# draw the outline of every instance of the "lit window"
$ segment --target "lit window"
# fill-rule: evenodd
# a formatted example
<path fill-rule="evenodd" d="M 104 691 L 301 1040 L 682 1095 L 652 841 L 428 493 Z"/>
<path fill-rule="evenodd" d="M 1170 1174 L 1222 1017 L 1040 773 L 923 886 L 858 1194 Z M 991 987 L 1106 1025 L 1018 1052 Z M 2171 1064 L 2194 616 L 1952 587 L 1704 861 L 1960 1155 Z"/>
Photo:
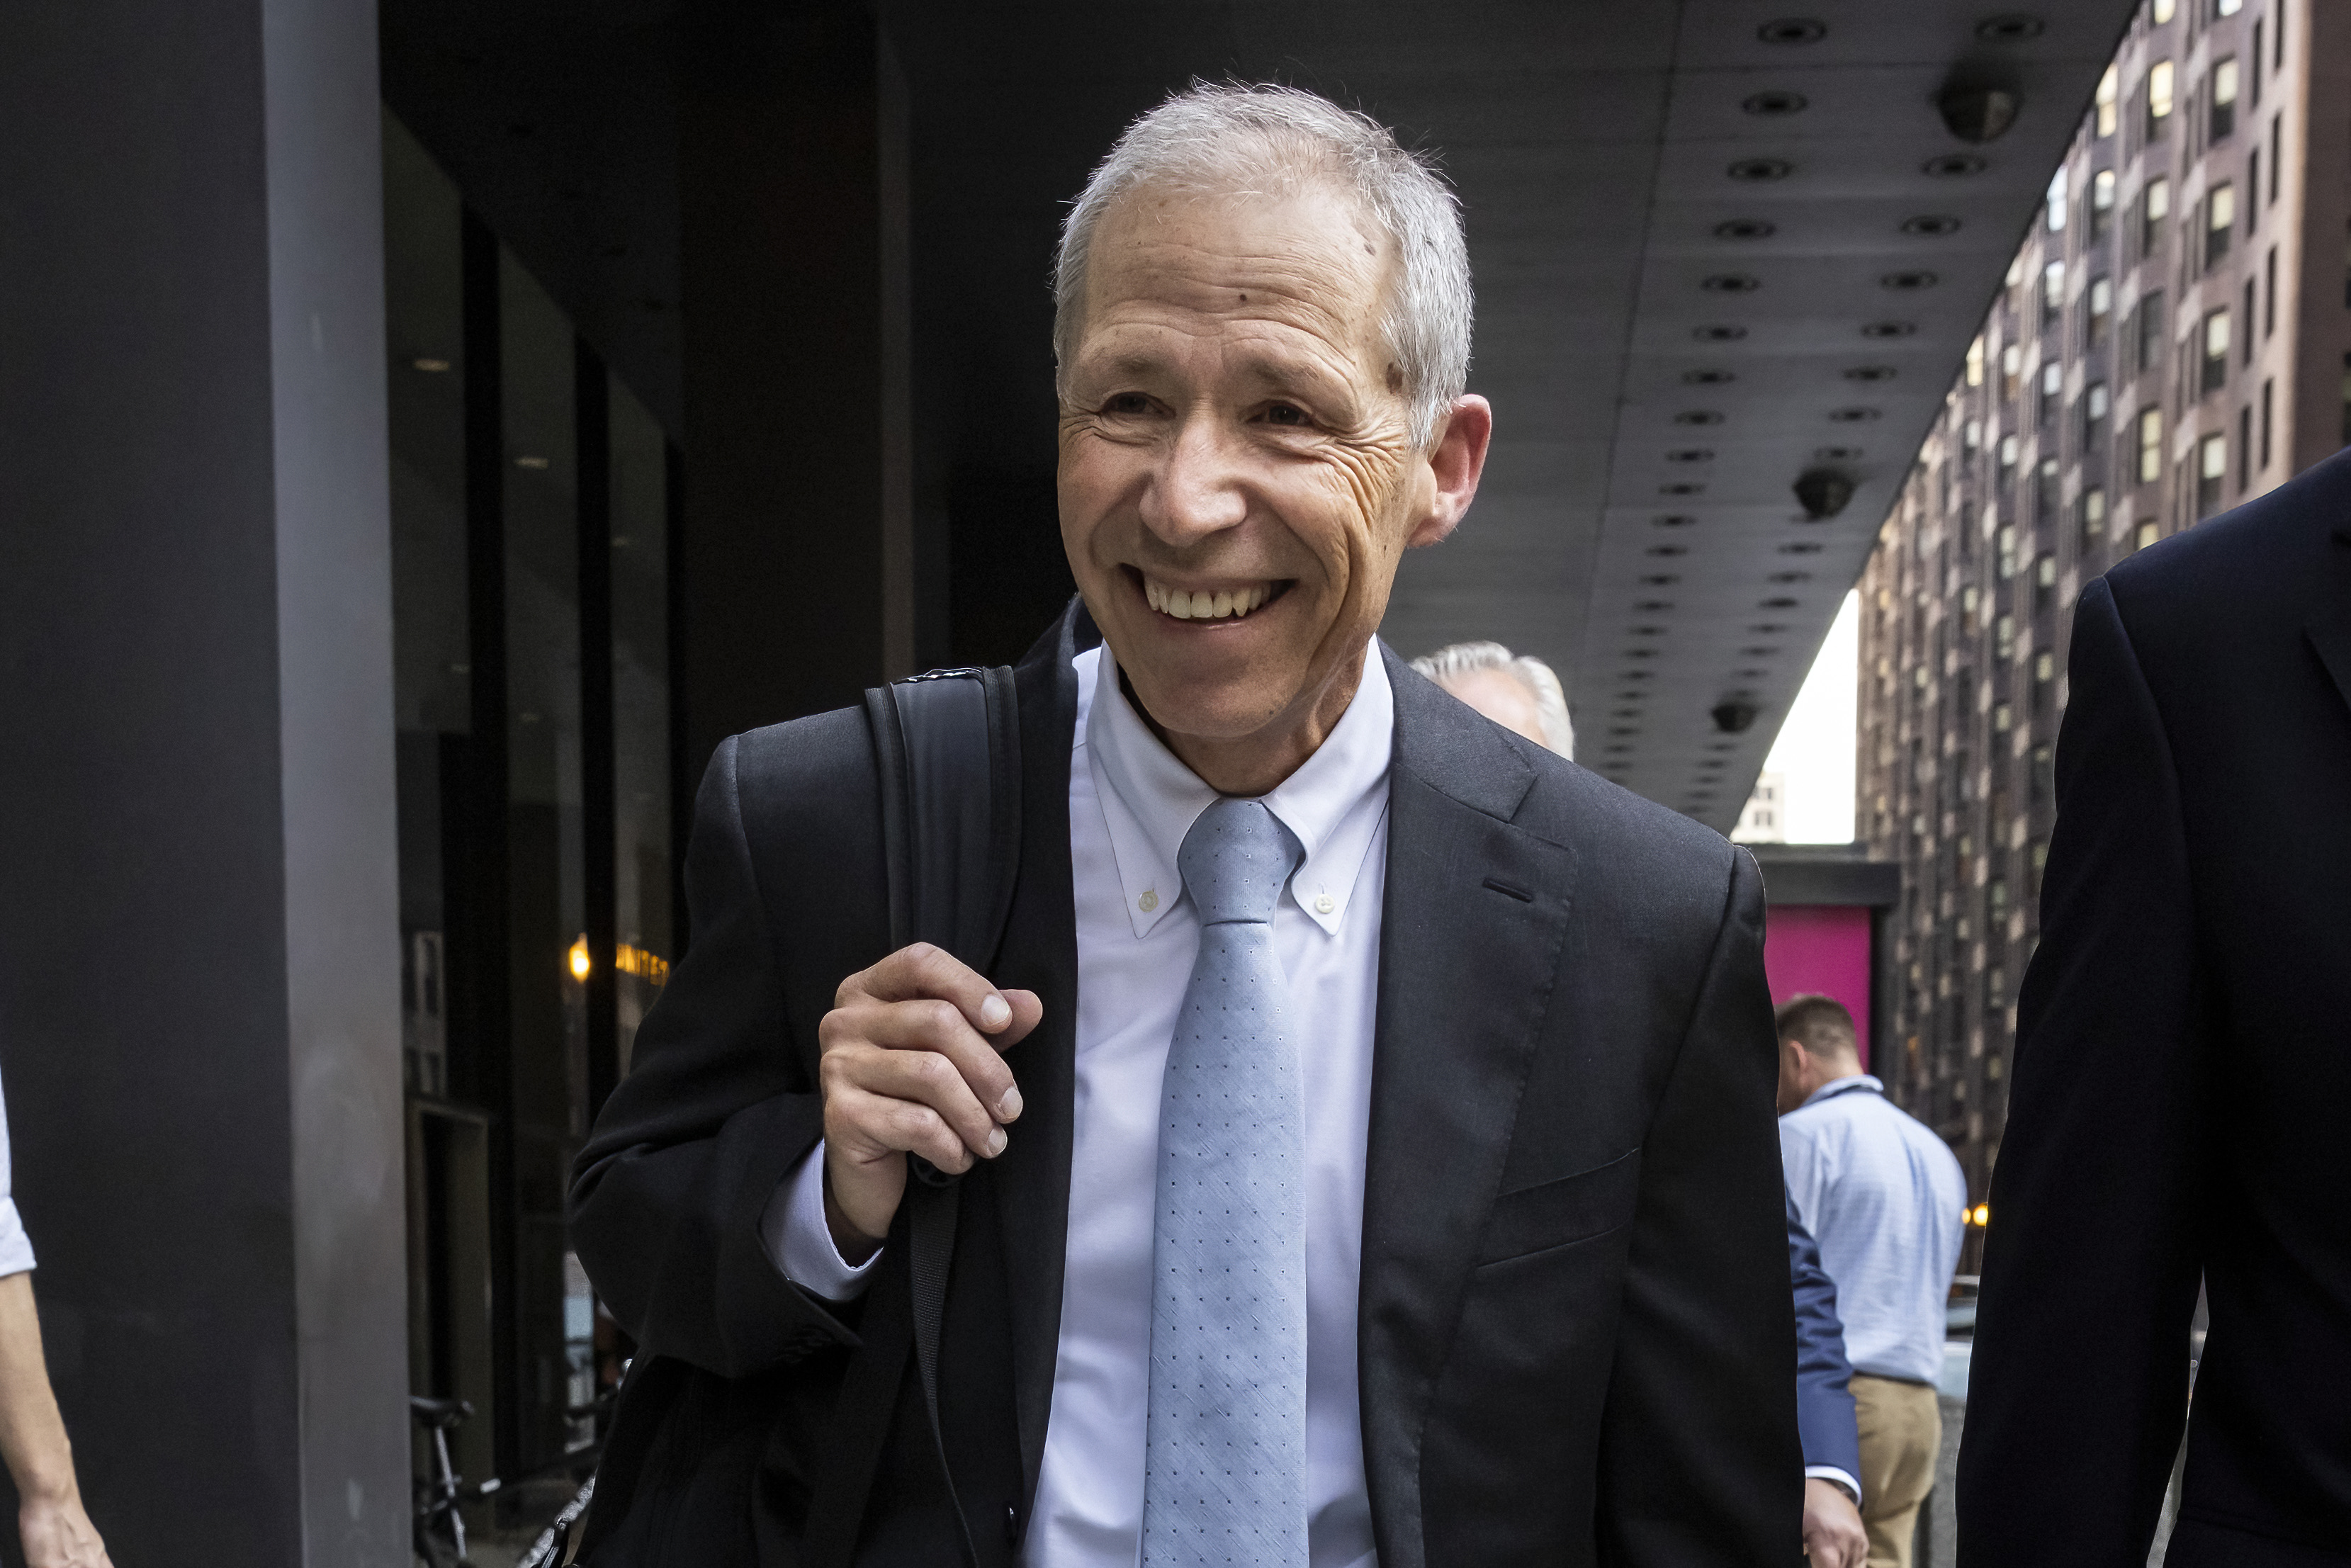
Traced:
<path fill-rule="evenodd" d="M 1982 336 L 1979 335 L 1970 343 L 1966 357 L 1966 384 L 1971 387 L 1982 385 L 1984 371 L 1984 347 Z"/>
<path fill-rule="evenodd" d="M 2230 248 L 2233 225 L 2234 211 L 2233 186 L 2223 183 L 2212 188 L 2206 199 L 2204 265 L 2208 269 L 2225 257 Z"/>
<path fill-rule="evenodd" d="M 2089 207 L 2090 240 L 2103 239 L 2109 231 L 2116 193 L 2116 176 L 2112 169 L 2097 171 L 2092 181 Z"/>
<path fill-rule="evenodd" d="M 2199 520 L 2219 509 L 2227 466 L 2227 439 L 2224 433 L 2214 433 L 2203 436 L 2199 444 L 2199 460 L 2197 502 L 2197 515 Z"/>
<path fill-rule="evenodd" d="M 2116 128 L 2119 89 L 2118 68 L 2110 63 L 2100 78 L 2096 91 L 2095 105 L 2095 134 L 2100 137 L 2111 136 Z"/>
<path fill-rule="evenodd" d="M 2235 57 L 2231 57 L 2217 62 L 2211 69 L 2209 112 L 2209 141 L 2220 141 L 2233 132 L 2239 90 L 2239 67 Z"/>
<path fill-rule="evenodd" d="M 2092 382 L 2085 388 L 2082 401 L 2082 444 L 2085 449 L 2093 446 L 2103 437 L 2105 422 L 2109 411 L 2109 397 L 2106 382 Z"/>
<path fill-rule="evenodd" d="M 1999 529 L 1996 536 L 1998 557 L 1998 575 L 2003 580 L 2013 578 L 2016 569 L 2016 528 L 2012 526 L 2005 526 Z"/>
<path fill-rule="evenodd" d="M 2064 263 L 2061 260 L 2053 260 L 2043 266 L 2042 280 L 2042 322 L 2044 327 L 2055 322 L 2062 314 L 2064 288 Z"/>
<path fill-rule="evenodd" d="M 2017 462 L 2019 452 L 2019 437 L 2011 434 L 2001 437 L 1999 449 L 2000 477 L 2003 483 L 2010 477 Z"/>
<path fill-rule="evenodd" d="M 2163 417 L 2160 406 L 2148 406 L 2140 412 L 2137 423 L 2138 445 L 2137 481 L 2142 484 L 2155 483 L 2161 477 L 2163 459 L 2162 448 Z"/>
<path fill-rule="evenodd" d="M 2022 361 L 2022 351 L 2021 344 L 2011 343 L 2004 348 L 2001 354 L 2002 394 L 2004 399 L 2012 400 L 2017 394 Z"/>
<path fill-rule="evenodd" d="M 2231 331 L 2231 311 L 2223 308 L 2208 313 L 2203 321 L 2202 335 L 2202 365 L 2199 393 L 2218 391 L 2225 383 Z"/>
<path fill-rule="evenodd" d="M 2215 0 L 2214 11 L 2215 16 L 2225 17 L 2237 15 L 2241 8 L 2241 0 Z"/>
<path fill-rule="evenodd" d="M 2168 177 L 2158 176 L 2147 181 L 2141 204 L 2142 217 L 2139 247 L 2142 256 L 2152 256 L 2158 248 L 2165 221 L 2168 215 L 2169 181 Z"/>
<path fill-rule="evenodd" d="M 2103 540 L 2106 517 L 2105 495 L 2103 488 L 2094 487 L 2084 492 L 2080 503 L 2082 541 L 2085 547 L 2094 546 Z"/>
<path fill-rule="evenodd" d="M 2042 589 L 2054 588 L 2057 578 L 2057 567 L 2054 556 L 2045 553 L 2037 558 L 2035 565 L 2035 584 Z M 2048 679 L 2045 672 L 2050 655 L 2043 653 L 2041 657 L 2043 672 L 2040 678 Z"/>
<path fill-rule="evenodd" d="M 2158 536 L 2158 529 L 2156 524 L 2151 521 L 2140 525 L 2136 531 L 2134 538 L 2134 548 L 2143 549 L 2156 541 Z"/>
<path fill-rule="evenodd" d="M 2045 202 L 2046 225 L 2050 233 L 2062 232 L 2065 226 L 2069 194 L 2069 171 L 2062 162 L 2056 170 L 2046 191 Z"/>
<path fill-rule="evenodd" d="M 2175 72 L 2174 63 L 2168 59 L 2157 62 L 2149 68 L 2147 78 L 2147 134 L 2150 141 L 2160 137 L 2174 109 Z"/>
<path fill-rule="evenodd" d="M 2113 303 L 2113 286 L 2110 278 L 2101 277 L 2092 280 L 2085 293 L 2088 308 L 2085 314 L 2084 329 L 2087 346 L 2094 347 L 2105 341 L 2111 321 Z"/>
<path fill-rule="evenodd" d="M 2176 0 L 2151 0 L 2151 24 L 2157 26 L 2168 25 L 2173 19 L 2176 12 Z"/>

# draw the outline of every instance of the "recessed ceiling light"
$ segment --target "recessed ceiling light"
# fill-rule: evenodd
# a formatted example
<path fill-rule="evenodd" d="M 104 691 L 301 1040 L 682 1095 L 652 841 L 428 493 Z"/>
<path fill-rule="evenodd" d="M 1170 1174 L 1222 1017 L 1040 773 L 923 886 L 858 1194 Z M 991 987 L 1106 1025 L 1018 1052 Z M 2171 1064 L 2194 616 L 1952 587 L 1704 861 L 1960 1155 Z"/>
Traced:
<path fill-rule="evenodd" d="M 516 465 L 521 468 L 537 471 L 543 471 L 549 467 L 549 459 L 543 455 L 525 455 L 517 456 L 515 460 Z"/>
<path fill-rule="evenodd" d="M 1729 220 L 1718 224 L 1713 231 L 1716 237 L 1737 241 L 1749 241 L 1769 237 L 1776 232 L 1776 225 L 1769 220 L 1748 218 Z"/>
<path fill-rule="evenodd" d="M 1696 518 L 1690 515 L 1676 514 L 1654 516 L 1651 526 L 1662 528 L 1678 528 L 1695 524 Z"/>
<path fill-rule="evenodd" d="M 450 370 L 453 364 L 449 360 L 432 357 L 418 357 L 412 361 L 413 368 L 419 371 L 429 373 L 442 373 Z"/>
<path fill-rule="evenodd" d="M 1800 601 L 1792 597 L 1778 596 L 1760 601 L 1759 608 L 1771 610 L 1782 610 L 1799 607 Z"/>
<path fill-rule="evenodd" d="M 1980 40 L 1990 43 L 2018 43 L 2039 37 L 2044 30 L 2044 25 L 2039 17 L 2029 15 L 2013 13 L 1996 16 L 1979 23 L 1974 33 Z"/>
<path fill-rule="evenodd" d="M 1680 579 L 1677 574 L 1654 574 L 1642 577 L 1640 580 L 1644 586 L 1657 587 L 1670 586 L 1679 582 Z"/>
<path fill-rule="evenodd" d="M 1803 571 L 1782 571 L 1771 574 L 1767 580 L 1776 584 L 1789 584 L 1804 582 L 1811 580 L 1811 574 Z"/>
<path fill-rule="evenodd" d="M 1784 179 L 1793 172 L 1793 165 L 1785 160 L 1767 157 L 1741 159 L 1728 166 L 1726 172 L 1730 179 L 1743 183 L 1769 183 Z"/>
<path fill-rule="evenodd" d="M 1680 497 L 1702 494 L 1706 487 L 1703 483 L 1681 481 L 1664 484 L 1659 486 L 1659 494 L 1668 496 Z"/>
<path fill-rule="evenodd" d="M 1880 365 L 1866 365 L 1849 368 L 1843 372 L 1845 379 L 1860 382 L 1873 383 L 1894 380 L 1897 372 L 1894 367 Z"/>
<path fill-rule="evenodd" d="M 1780 650 L 1774 646 L 1750 646 L 1739 650 L 1743 656 L 1759 658 L 1775 655 Z"/>
<path fill-rule="evenodd" d="M 1717 342 L 1733 341 L 1740 340 L 1747 336 L 1747 329 L 1742 326 L 1729 324 L 1700 326 L 1693 329 L 1693 336 L 1700 340 Z"/>
<path fill-rule="evenodd" d="M 1712 450 L 1701 448 L 1671 449 L 1664 455 L 1667 462 L 1678 464 L 1692 464 L 1710 462 L 1715 455 Z"/>
<path fill-rule="evenodd" d="M 1947 214 L 1918 214 L 1907 219 L 1900 225 L 1901 232 L 1915 235 L 1932 237 L 1940 237 L 1958 232 L 1962 225 L 1960 218 Z"/>
<path fill-rule="evenodd" d="M 1912 336 L 1917 330 L 1916 325 L 1910 322 L 1887 320 L 1870 323 L 1862 327 L 1862 335 L 1876 340 L 1892 340 Z"/>
<path fill-rule="evenodd" d="M 1864 455 L 1862 449 L 1845 446 L 1825 446 L 1815 449 L 1815 459 L 1824 462 L 1851 462 L 1859 460 Z"/>
<path fill-rule="evenodd" d="M 1672 601 L 1657 600 L 1647 600 L 1635 602 L 1635 607 L 1637 611 L 1653 613 L 1668 612 L 1676 607 Z"/>
<path fill-rule="evenodd" d="M 1793 542 L 1781 545 L 1778 549 L 1778 553 L 1788 555 L 1808 555 L 1820 553 L 1823 547 L 1815 542 Z"/>
<path fill-rule="evenodd" d="M 1776 623 L 1754 623 L 1746 628 L 1750 633 L 1767 635 L 1781 634 L 1789 629 L 1783 624 Z"/>
<path fill-rule="evenodd" d="M 1674 415 L 1674 423 L 1689 426 L 1709 426 L 1722 423 L 1725 416 L 1719 412 L 1708 410 L 1687 410 Z"/>
<path fill-rule="evenodd" d="M 1727 370 L 1702 368 L 1685 371 L 1681 378 L 1685 383 L 1696 385 L 1713 385 L 1729 383 L 1736 379 L 1735 373 Z"/>
<path fill-rule="evenodd" d="M 1816 19 L 1802 17 L 1788 17 L 1767 22 L 1758 28 L 1758 38 L 1764 42 L 1778 45 L 1803 45 L 1818 41 L 1824 37 L 1827 30 L 1825 24 Z"/>
<path fill-rule="evenodd" d="M 1937 273 L 1923 269 L 1906 269 L 1884 274 L 1880 279 L 1881 287 L 1892 291 L 1906 292 L 1919 291 L 1936 287 L 1939 280 Z"/>
<path fill-rule="evenodd" d="M 1847 407 L 1832 411 L 1828 417 L 1832 422 L 1843 423 L 1855 423 L 1874 421 L 1880 417 L 1879 410 L 1870 407 Z"/>
<path fill-rule="evenodd" d="M 1761 117 L 1782 117 L 1801 112 L 1809 105 L 1803 94 L 1784 90 L 1767 90 L 1753 94 L 1742 100 L 1741 107 L 1746 113 Z"/>
<path fill-rule="evenodd" d="M 1932 177 L 1944 178 L 1964 177 L 1981 172 L 1987 166 L 1984 159 L 1969 153 L 1946 153 L 1928 160 L 1922 167 L 1924 172 Z"/>
<path fill-rule="evenodd" d="M 1727 294 L 1742 294 L 1755 292 L 1761 287 L 1760 280 L 1748 274 L 1718 274 L 1706 277 L 1701 283 L 1701 287 L 1708 292 Z"/>

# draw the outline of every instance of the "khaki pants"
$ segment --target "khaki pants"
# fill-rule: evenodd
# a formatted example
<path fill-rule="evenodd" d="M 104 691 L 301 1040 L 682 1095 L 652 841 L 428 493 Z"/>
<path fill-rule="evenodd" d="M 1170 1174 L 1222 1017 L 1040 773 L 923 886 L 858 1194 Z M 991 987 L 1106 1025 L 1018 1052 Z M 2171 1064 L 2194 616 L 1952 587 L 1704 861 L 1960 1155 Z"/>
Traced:
<path fill-rule="evenodd" d="M 1869 1540 L 1868 1568 L 1911 1568 L 1913 1542 L 1920 1507 L 1931 1489 L 1941 1443 L 1941 1425 L 1936 1389 L 1930 1385 L 1856 1374 L 1849 1381 L 1855 1405 L 1860 1450 L 1863 1520 Z"/>

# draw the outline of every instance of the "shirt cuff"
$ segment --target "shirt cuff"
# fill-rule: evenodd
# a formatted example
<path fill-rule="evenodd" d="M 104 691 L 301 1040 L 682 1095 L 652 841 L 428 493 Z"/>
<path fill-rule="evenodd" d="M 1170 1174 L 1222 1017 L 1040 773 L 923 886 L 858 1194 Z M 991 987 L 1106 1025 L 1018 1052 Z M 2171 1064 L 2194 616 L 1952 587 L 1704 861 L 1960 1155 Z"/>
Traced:
<path fill-rule="evenodd" d="M 828 1301 L 843 1302 L 861 1297 L 870 1282 L 870 1274 L 882 1255 L 879 1249 L 862 1264 L 852 1266 L 841 1258 L 826 1220 L 824 1200 L 824 1143 L 820 1140 L 778 1187 L 763 1212 L 760 1226 L 762 1242 L 769 1260 L 789 1281 Z"/>
<path fill-rule="evenodd" d="M 1857 1479 L 1841 1468 L 1830 1466 L 1807 1466 L 1804 1470 L 1804 1478 L 1825 1479 L 1843 1487 L 1854 1500 L 1857 1508 L 1861 1502 L 1861 1490 Z"/>

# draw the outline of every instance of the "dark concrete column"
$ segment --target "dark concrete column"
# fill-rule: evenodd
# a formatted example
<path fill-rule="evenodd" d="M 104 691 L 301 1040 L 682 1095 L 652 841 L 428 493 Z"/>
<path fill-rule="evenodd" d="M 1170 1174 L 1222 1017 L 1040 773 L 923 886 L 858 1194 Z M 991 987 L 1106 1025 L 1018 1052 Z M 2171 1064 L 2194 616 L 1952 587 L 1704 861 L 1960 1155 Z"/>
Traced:
<path fill-rule="evenodd" d="M 908 373 L 905 92 L 872 12 L 853 3 L 764 8 L 699 0 L 684 6 L 680 134 L 685 515 L 679 569 L 688 605 L 677 685 L 684 711 L 688 770 L 696 774 L 720 738 L 741 729 L 854 702 L 863 687 L 907 669 L 915 645 Z"/>
<path fill-rule="evenodd" d="M 0 576 L 0 1060 L 50 1358 L 91 1510 L 120 1564 L 406 1565 L 408 1557 L 392 723 L 374 7 L 263 0 L 88 0 L 0 9 L 0 523 L 9 566 Z"/>

